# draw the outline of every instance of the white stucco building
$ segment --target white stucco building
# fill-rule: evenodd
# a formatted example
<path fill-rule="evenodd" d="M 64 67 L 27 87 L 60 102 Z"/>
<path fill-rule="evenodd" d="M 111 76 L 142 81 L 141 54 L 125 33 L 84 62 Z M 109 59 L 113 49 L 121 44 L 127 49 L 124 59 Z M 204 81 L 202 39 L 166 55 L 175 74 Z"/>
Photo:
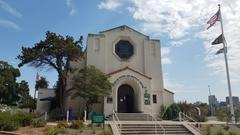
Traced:
<path fill-rule="evenodd" d="M 152 39 L 145 35 L 125 25 L 122 26 L 103 31 L 98 34 L 89 34 L 87 40 L 86 61 L 86 65 L 93 65 L 102 71 L 110 76 L 109 80 L 113 83 L 112 93 L 107 97 L 105 97 L 103 103 L 96 109 L 105 113 L 105 115 L 111 114 L 113 110 L 123 113 L 140 112 L 144 112 L 148 113 L 150 111 L 157 114 L 159 113 L 161 105 L 168 105 L 174 102 L 173 95 L 175 94 L 165 89 L 164 90 L 162 69 L 161 62 L 161 57 L 160 40 Z"/>
<path fill-rule="evenodd" d="M 85 53 L 85 59 L 72 63 L 72 66 L 80 69 L 87 65 L 93 65 L 106 74 L 110 76 L 109 80 L 113 85 L 111 95 L 104 97 L 100 103 L 93 105 L 92 109 L 96 112 L 103 112 L 106 116 L 112 114 L 113 110 L 120 113 L 148 113 L 159 114 L 160 108 L 161 105 L 168 106 L 174 102 L 174 93 L 164 88 L 161 61 L 161 53 L 160 40 L 153 39 L 125 25 L 103 31 L 97 34 L 89 34 L 87 40 L 87 47 Z M 74 116 L 82 116 L 85 106 L 85 102 L 81 97 L 73 98 L 71 93 L 67 93 L 64 97 L 64 106 L 65 110 L 71 108 Z M 50 97 L 45 93 L 51 92 L 50 95 L 54 95 L 54 91 L 47 91 L 41 90 L 39 94 L 38 103 L 38 111 L 45 111 L 50 109 L 43 110 L 44 106 L 49 106 L 50 102 L 44 101 L 40 101 L 40 98 Z M 71 74 L 68 80 L 69 88 L 71 88 L 71 77 L 75 74 Z"/>

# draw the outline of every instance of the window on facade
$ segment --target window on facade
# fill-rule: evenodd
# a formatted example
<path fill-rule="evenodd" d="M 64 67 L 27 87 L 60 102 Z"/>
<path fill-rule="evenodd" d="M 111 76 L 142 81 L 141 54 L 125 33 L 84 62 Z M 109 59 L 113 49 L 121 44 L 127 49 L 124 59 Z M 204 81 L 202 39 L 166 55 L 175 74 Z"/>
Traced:
<path fill-rule="evenodd" d="M 120 40 L 115 46 L 115 52 L 119 57 L 120 58 L 124 60 L 126 60 L 130 58 L 133 54 L 134 49 L 133 46 L 129 41 L 125 40 Z"/>
<path fill-rule="evenodd" d="M 109 103 L 109 104 L 113 102 L 111 101 L 113 101 L 111 96 L 108 96 L 107 99 L 107 103 Z"/>
<path fill-rule="evenodd" d="M 153 103 L 156 104 L 157 102 L 157 95 L 153 95 Z"/>

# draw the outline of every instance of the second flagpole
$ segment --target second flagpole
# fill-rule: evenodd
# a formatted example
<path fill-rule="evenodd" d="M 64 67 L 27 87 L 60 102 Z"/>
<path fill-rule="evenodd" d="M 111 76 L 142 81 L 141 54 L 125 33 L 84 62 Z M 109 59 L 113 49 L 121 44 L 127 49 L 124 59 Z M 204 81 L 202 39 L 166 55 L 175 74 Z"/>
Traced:
<path fill-rule="evenodd" d="M 229 99 L 230 107 L 231 117 L 232 123 L 235 123 L 234 111 L 233 104 L 232 94 L 231 90 L 231 86 L 229 74 L 229 70 L 228 63 L 227 54 L 226 54 L 227 52 L 226 43 L 225 39 L 224 39 L 223 40 L 224 55 L 225 61 L 226 70 L 227 80 L 228 85 Z M 223 38 L 225 38 L 224 36 L 223 26 L 222 19 L 221 10 L 221 6 L 222 5 L 218 4 L 220 13 L 220 17 L 221 29 L 223 37 Z"/>

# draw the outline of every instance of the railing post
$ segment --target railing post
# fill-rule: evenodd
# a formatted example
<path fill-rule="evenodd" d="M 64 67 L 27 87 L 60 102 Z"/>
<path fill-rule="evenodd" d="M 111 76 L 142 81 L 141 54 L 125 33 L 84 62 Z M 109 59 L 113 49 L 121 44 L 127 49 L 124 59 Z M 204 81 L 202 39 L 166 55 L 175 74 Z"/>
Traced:
<path fill-rule="evenodd" d="M 181 116 L 181 112 L 179 112 L 179 119 L 180 123 L 182 120 Z"/>
<path fill-rule="evenodd" d="M 66 120 L 68 124 L 69 121 L 69 111 L 67 111 L 67 113 Z"/>
<path fill-rule="evenodd" d="M 47 112 L 45 112 L 44 116 L 44 120 L 47 121 Z"/>
<path fill-rule="evenodd" d="M 87 113 L 85 109 L 84 111 L 84 122 L 86 122 L 87 117 Z"/>

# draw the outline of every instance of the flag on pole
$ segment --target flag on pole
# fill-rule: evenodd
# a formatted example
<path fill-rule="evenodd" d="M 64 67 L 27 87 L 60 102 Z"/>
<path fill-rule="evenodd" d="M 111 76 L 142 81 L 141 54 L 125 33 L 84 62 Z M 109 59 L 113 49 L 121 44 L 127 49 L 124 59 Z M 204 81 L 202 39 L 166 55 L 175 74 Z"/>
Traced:
<path fill-rule="evenodd" d="M 220 10 L 218 10 L 217 13 L 214 14 L 207 22 L 207 24 L 209 24 L 208 28 L 206 29 L 208 29 L 213 26 L 216 22 L 216 21 L 220 21 Z"/>
<path fill-rule="evenodd" d="M 224 53 L 224 48 L 219 49 L 216 53 L 216 55 L 223 53 Z M 227 48 L 225 46 L 226 51 L 227 53 Z"/>
<path fill-rule="evenodd" d="M 224 42 L 224 40 L 223 42 L 224 38 L 223 34 L 220 35 L 210 44 L 214 45 L 219 44 Z"/>

